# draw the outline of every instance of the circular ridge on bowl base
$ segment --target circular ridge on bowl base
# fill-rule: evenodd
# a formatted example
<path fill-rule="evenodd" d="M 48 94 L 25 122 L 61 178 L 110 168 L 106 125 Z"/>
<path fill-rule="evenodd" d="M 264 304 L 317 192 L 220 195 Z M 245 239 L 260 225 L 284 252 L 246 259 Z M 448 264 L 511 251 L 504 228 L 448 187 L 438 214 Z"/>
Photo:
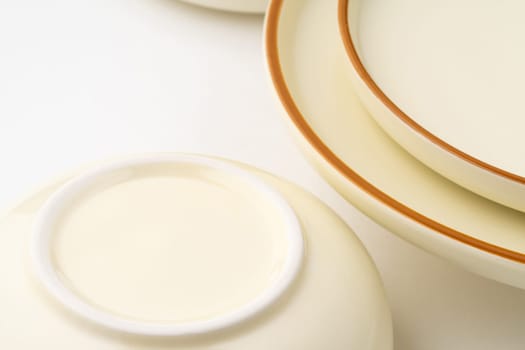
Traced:
<path fill-rule="evenodd" d="M 39 213 L 34 230 L 32 250 L 37 275 L 48 291 L 62 304 L 80 316 L 102 326 L 129 333 L 162 336 L 182 336 L 219 330 L 241 322 L 264 310 L 283 294 L 298 274 L 303 256 L 303 240 L 299 223 L 292 209 L 279 193 L 249 173 L 227 163 L 203 157 L 184 155 L 158 155 L 141 157 L 105 165 L 77 177 L 67 183 L 51 196 Z"/>

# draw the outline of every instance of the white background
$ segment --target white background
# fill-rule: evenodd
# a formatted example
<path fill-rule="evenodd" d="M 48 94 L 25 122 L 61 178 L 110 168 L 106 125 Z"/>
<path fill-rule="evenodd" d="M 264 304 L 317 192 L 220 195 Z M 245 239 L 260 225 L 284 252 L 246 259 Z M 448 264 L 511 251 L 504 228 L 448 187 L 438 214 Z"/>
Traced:
<path fill-rule="evenodd" d="M 397 350 L 525 349 L 525 292 L 486 280 L 461 270 L 402 241 L 371 221 L 344 201 L 312 170 L 292 143 L 282 119 L 284 115 L 272 92 L 265 70 L 262 49 L 262 17 L 231 14 L 191 6 L 172 0 L 0 0 L 0 208 L 4 208 L 42 183 L 86 162 L 130 153 L 153 151 L 176 151 L 212 154 L 240 160 L 273 172 L 303 186 L 324 200 L 346 220 L 366 245 L 377 264 L 383 278 L 393 313 Z"/>

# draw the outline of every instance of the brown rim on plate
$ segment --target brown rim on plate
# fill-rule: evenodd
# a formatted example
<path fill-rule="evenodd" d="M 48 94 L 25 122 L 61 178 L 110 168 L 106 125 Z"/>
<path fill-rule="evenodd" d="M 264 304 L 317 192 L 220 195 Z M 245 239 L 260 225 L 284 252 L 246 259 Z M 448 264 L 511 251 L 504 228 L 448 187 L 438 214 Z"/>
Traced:
<path fill-rule="evenodd" d="M 447 152 L 477 167 L 492 173 L 508 180 L 521 184 L 525 184 L 525 177 L 515 174 L 485 162 L 453 146 L 426 129 L 405 113 L 386 95 L 372 78 L 361 60 L 359 56 L 351 35 L 347 12 L 348 6 L 350 0 L 338 0 L 338 16 L 339 28 L 346 51 L 354 68 L 359 76 L 376 97 L 397 117 L 416 132 Z"/>
<path fill-rule="evenodd" d="M 279 59 L 278 38 L 278 29 L 283 0 L 271 0 L 267 13 L 265 35 L 266 57 L 273 85 L 283 106 L 294 125 L 311 146 L 332 166 L 344 177 L 352 182 L 364 191 L 385 205 L 424 226 L 453 239 L 486 252 L 520 263 L 525 263 L 525 254 L 495 245 L 473 237 L 442 224 L 423 215 L 399 202 L 371 184 L 358 174 L 340 159 L 321 139 L 310 126 L 302 114 L 292 97 L 285 80 Z M 341 15 L 341 9 L 349 0 L 341 0 L 339 4 L 339 15 Z"/>

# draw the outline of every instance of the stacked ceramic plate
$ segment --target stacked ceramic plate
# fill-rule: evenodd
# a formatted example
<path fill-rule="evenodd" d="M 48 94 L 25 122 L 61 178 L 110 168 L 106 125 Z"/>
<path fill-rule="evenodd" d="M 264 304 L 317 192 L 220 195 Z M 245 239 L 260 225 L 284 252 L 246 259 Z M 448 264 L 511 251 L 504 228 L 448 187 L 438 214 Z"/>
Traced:
<path fill-rule="evenodd" d="M 525 127 L 525 108 L 521 100 L 521 83 L 525 77 L 525 51 L 520 43 L 525 26 L 521 15 L 525 9 L 524 2 L 401 0 L 310 0 L 273 0 L 269 9 L 266 25 L 266 54 L 273 85 L 299 143 L 318 170 L 347 200 L 393 232 L 424 249 L 487 277 L 525 289 L 525 139 L 522 134 Z"/>

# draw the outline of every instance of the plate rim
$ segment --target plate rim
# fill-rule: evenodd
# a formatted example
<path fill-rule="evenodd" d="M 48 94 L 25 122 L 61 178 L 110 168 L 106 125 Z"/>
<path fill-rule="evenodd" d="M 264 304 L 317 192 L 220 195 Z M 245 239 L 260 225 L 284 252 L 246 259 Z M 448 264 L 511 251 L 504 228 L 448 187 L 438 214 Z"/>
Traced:
<path fill-rule="evenodd" d="M 422 126 L 406 113 L 394 102 L 388 97 L 371 76 L 359 56 L 354 42 L 351 35 L 348 14 L 348 7 L 351 0 L 338 0 L 338 23 L 340 35 L 344 45 L 346 54 L 358 76 L 364 83 L 369 91 L 396 117 L 412 130 L 445 152 L 461 160 L 482 170 L 487 171 L 501 178 L 511 181 L 520 185 L 525 185 L 525 176 L 520 175 L 503 169 L 480 159 L 463 151 L 449 143 Z"/>
<path fill-rule="evenodd" d="M 313 149 L 332 167 L 341 175 L 384 205 L 407 218 L 437 233 L 460 242 L 477 249 L 518 263 L 525 264 L 525 254 L 473 237 L 465 233 L 447 226 L 420 213 L 398 201 L 369 182 L 350 167 L 327 146 L 308 123 L 292 97 L 281 67 L 278 45 L 279 24 L 284 0 L 271 0 L 266 15 L 264 35 L 265 54 L 266 62 L 272 84 L 282 105 L 293 124 L 302 136 Z M 338 1 L 340 5 L 349 0 L 332 0 Z M 339 6 L 339 15 L 342 13 Z"/>

